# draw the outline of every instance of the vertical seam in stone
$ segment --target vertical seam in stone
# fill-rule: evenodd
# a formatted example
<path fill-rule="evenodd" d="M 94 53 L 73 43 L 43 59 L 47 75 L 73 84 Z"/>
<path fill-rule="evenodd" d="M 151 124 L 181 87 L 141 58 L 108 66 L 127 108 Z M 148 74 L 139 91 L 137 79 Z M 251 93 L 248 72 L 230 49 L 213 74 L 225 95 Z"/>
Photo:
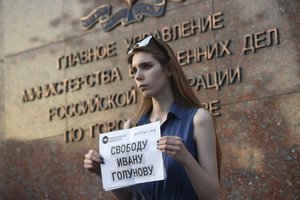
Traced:
<path fill-rule="evenodd" d="M 4 118 L 5 110 L 5 106 L 4 108 L 5 102 L 5 79 L 4 81 L 5 75 L 4 77 L 5 71 L 5 64 L 4 60 L 2 61 L 0 61 L 0 64 L 2 63 L 4 65 L 0 65 L 0 76 L 1 83 L 0 86 L 1 87 L 0 92 L 0 112 L 1 110 L 0 119 L 0 139 L 3 138 L 5 138 L 5 116 Z"/>
<path fill-rule="evenodd" d="M 63 54 L 65 54 L 66 50 L 66 40 L 65 25 L 65 2 L 66 1 L 62 0 L 62 8 L 63 24 Z M 65 130 L 64 130 L 65 133 L 65 131 L 66 130 L 68 126 L 68 121 L 66 117 L 65 120 Z M 64 93 L 65 101 L 65 105 L 67 105 L 67 95 L 68 94 Z M 66 68 L 64 68 L 64 78 L 67 78 L 67 75 Z M 63 136 L 64 134 L 63 132 Z"/>
<path fill-rule="evenodd" d="M 212 0 L 211 8 L 212 10 L 211 9 L 212 12 L 210 13 L 214 14 L 215 12 L 214 4 L 214 0 Z M 218 70 L 217 63 L 216 59 L 213 60 L 214 64 L 215 72 L 219 71 Z M 214 29 L 213 34 L 213 39 L 215 43 L 216 41 L 216 34 Z M 219 92 L 216 92 L 216 97 L 218 101 L 219 99 Z"/>

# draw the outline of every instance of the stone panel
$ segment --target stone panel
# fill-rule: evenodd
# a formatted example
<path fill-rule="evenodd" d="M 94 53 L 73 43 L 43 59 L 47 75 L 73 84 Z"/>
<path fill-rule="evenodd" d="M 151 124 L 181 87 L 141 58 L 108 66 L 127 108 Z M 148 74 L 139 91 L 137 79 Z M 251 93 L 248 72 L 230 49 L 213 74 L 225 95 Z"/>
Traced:
<path fill-rule="evenodd" d="M 1 152 L 0 156 L 0 160 L 4 160 L 6 156 L 5 141 L 4 142 L 5 134 L 5 125 L 4 127 L 5 121 L 5 117 L 3 112 L 4 110 L 4 87 L 3 87 L 5 83 L 4 80 L 4 50 L 3 45 L 4 47 L 4 43 L 3 36 L 4 38 L 3 31 L 3 2 L 4 1 L 0 0 L 0 48 L 1 46 L 0 50 L 0 152 Z M 0 162 L 0 179 L 3 180 L 5 179 L 6 171 L 6 167 L 4 162 Z M 0 181 L 0 194 L 4 193 L 5 189 L 5 185 L 4 181 Z M 2 198 L 1 196 L 3 195 L 1 195 L 0 198 Z"/>
<path fill-rule="evenodd" d="M 5 83 L 4 80 L 4 62 L 0 61 L 0 103 L 0 150 L 1 154 L 0 155 L 0 160 L 4 160 L 6 156 L 5 141 L 5 116 L 3 110 L 4 112 L 4 87 L 3 87 Z M 4 180 L 6 169 L 6 163 L 4 162 L 0 162 L 0 179 L 3 180 Z M 0 193 L 1 194 L 3 194 L 5 186 L 4 182 L 2 181 L 0 181 Z M 0 194 L 0 198 L 1 198 L 1 196 Z M 1 4 L 1 0 L 0 2 Z"/>
<path fill-rule="evenodd" d="M 258 196 L 262 198 L 296 198 L 299 173 L 297 169 L 297 157 L 299 153 L 299 103 L 299 92 L 291 95 L 283 95 L 276 98 L 270 98 L 239 103 L 234 106 L 229 105 L 223 108 L 226 113 L 223 118 L 220 118 L 223 154 L 222 187 L 222 198 L 228 199 L 247 198 L 254 198 Z M 12 153 L 16 157 L 6 157 L 2 163 L 11 163 L 11 168 L 5 177 L 6 190 L 2 193 L 4 199 L 25 198 L 40 198 L 59 199 L 63 198 L 102 199 L 112 199 L 111 193 L 96 189 L 101 187 L 98 178 L 84 170 L 82 166 L 84 154 L 89 148 L 98 149 L 98 138 L 85 140 L 82 142 L 65 145 L 59 136 L 51 139 L 43 139 L 30 142 L 19 140 L 7 140 L 7 152 Z M 279 109 L 276 111 L 271 110 L 275 105 Z M 61 185 L 66 186 L 61 191 Z M 40 187 L 33 187 L 38 183 Z M 13 181 L 10 177 L 16 177 Z"/>
<path fill-rule="evenodd" d="M 3 20 L 4 19 L 3 12 L 3 0 L 0 0 L 0 48 L 1 46 L 0 51 L 0 61 L 3 60 L 4 56 L 4 37 L 3 39 L 4 35 Z"/>
<path fill-rule="evenodd" d="M 3 161 L 1 162 L 0 163 L 0 180 L 1 178 L 0 185 L 0 195 L 1 193 L 0 198 L 2 199 L 7 188 L 6 187 L 5 181 L 4 181 L 6 178 L 7 167 L 7 163 L 4 162 L 5 158 L 6 160 L 6 154 L 7 156 L 6 152 L 5 143 L 3 140 L 0 140 L 0 152 L 1 150 L 0 159 Z"/>
<path fill-rule="evenodd" d="M 23 140 L 21 139 L 27 140 L 47 137 L 55 135 L 65 129 L 65 121 L 60 121 L 54 124 L 49 123 L 48 116 L 49 109 L 54 105 L 58 104 L 63 105 L 65 104 L 65 95 L 57 95 L 46 98 L 36 99 L 32 101 L 23 102 L 24 94 L 24 89 L 29 91 L 32 89 L 40 86 L 44 88 L 45 85 L 64 80 L 65 74 L 58 71 L 56 67 L 56 56 L 63 53 L 63 45 L 57 45 L 59 44 L 14 56 L 7 57 L 5 61 L 5 85 L 4 89 L 5 95 L 5 109 L 4 111 L 5 117 L 6 137 L 9 138 Z"/>
<path fill-rule="evenodd" d="M 5 36 L 4 46 L 6 50 L 6 55 L 14 54 L 20 52 L 30 49 L 32 49 L 52 43 L 64 39 L 63 26 L 63 21 L 60 19 L 63 14 L 63 0 L 46 1 L 36 1 L 38 0 L 24 2 L 22 1 L 17 1 L 3 0 L 3 7 L 4 23 L 3 28 Z"/>
<path fill-rule="evenodd" d="M 7 150 L 12 156 L 8 156 L 0 163 L 10 163 L 10 170 L 7 170 L 6 178 L 3 180 L 6 186 L 4 191 L 1 194 L 1 198 L 6 199 L 100 199 L 113 199 L 111 194 L 109 192 L 105 193 L 100 188 L 102 187 L 98 177 L 93 174 L 91 174 L 83 168 L 83 163 L 84 153 L 87 152 L 88 148 L 96 148 L 97 140 L 93 141 L 86 140 L 85 142 L 67 145 L 62 141 L 60 137 L 54 137 L 50 139 L 44 139 L 27 142 L 20 140 L 7 140 Z"/>
<path fill-rule="evenodd" d="M 4 78 L 5 69 L 4 66 L 4 62 L 0 61 L 0 86 L 1 84 L 0 91 L 0 123 L 0 141 L 2 141 L 5 137 L 5 123 L 4 106 L 4 95 L 5 97 L 4 88 L 5 83 Z"/>
<path fill-rule="evenodd" d="M 300 90 L 299 67 L 300 63 L 298 57 L 297 52 L 299 52 L 299 36 L 297 40 L 294 35 L 299 35 L 299 20 L 291 20 L 282 14 L 283 7 L 276 1 L 268 1 L 253 1 L 249 2 L 233 1 L 228 2 L 224 1 L 216 2 L 214 9 L 224 11 L 225 25 L 225 29 L 216 33 L 216 40 L 224 41 L 230 39 L 231 41 L 229 48 L 232 52 L 231 56 L 216 61 L 218 71 L 223 71 L 229 66 L 235 68 L 240 65 L 242 71 L 242 82 L 231 85 L 225 85 L 218 94 L 224 103 L 230 103 L 280 94 L 284 93 L 288 93 Z M 277 29 L 280 43 L 276 45 L 273 39 L 273 45 L 263 48 L 256 49 L 256 52 L 249 51 L 243 55 L 243 49 L 245 45 L 244 41 L 246 36 L 258 34 L 260 38 L 265 38 L 265 40 L 258 44 L 262 45 L 270 42 L 270 37 L 267 31 Z M 291 11 L 288 7 L 298 6 L 296 2 L 295 5 L 290 5 L 285 4 L 286 8 L 285 14 Z"/>
<path fill-rule="evenodd" d="M 300 139 L 299 134 L 300 106 L 299 101 L 300 95 L 299 92 L 290 94 L 239 103 L 223 106 L 225 114 L 219 121 L 221 125 L 221 138 L 223 151 L 222 190 L 222 196 L 226 199 L 250 199 L 258 197 L 261 199 L 296 199 L 299 194 L 298 186 L 300 174 L 299 173 L 299 153 L 300 149 L 299 145 Z"/>
<path fill-rule="evenodd" d="M 5 48 L 0 49 L 0 146 L 1 158 L 0 171 L 0 199 L 113 199 L 109 192 L 104 192 L 98 178 L 83 169 L 84 154 L 90 149 L 98 150 L 98 133 L 91 138 L 90 125 L 106 125 L 115 120 L 128 119 L 136 108 L 135 104 L 119 108 L 113 108 L 61 119 L 57 115 L 49 122 L 49 111 L 52 107 L 57 110 L 66 106 L 89 100 L 96 95 L 104 97 L 121 93 L 130 90 L 134 85 L 133 79 L 128 76 L 128 65 L 124 56 L 127 48 L 125 41 L 145 33 L 151 33 L 178 26 L 222 11 L 224 28 L 199 32 L 186 37 L 182 36 L 168 43 L 176 52 L 216 44 L 231 39 L 229 47 L 233 54 L 220 56 L 183 66 L 184 71 L 188 77 L 195 77 L 211 75 L 211 83 L 205 82 L 206 86 L 215 84 L 214 73 L 218 71 L 234 70 L 240 65 L 242 82 L 226 83 L 217 90 L 215 87 L 205 89 L 203 83 L 199 88 L 192 86 L 201 102 L 219 100 L 222 116 L 217 118 L 221 127 L 221 140 L 223 152 L 223 166 L 221 183 L 222 191 L 221 199 L 296 199 L 299 195 L 298 187 L 299 179 L 299 130 L 300 112 L 299 98 L 300 84 L 299 59 L 297 54 L 299 50 L 299 3 L 270 0 L 262 1 L 251 1 L 234 0 L 230 1 L 194 0 L 177 3 L 168 1 L 166 14 L 162 18 L 146 17 L 143 22 L 117 27 L 112 32 L 104 32 L 98 23 L 93 29 L 85 31 L 81 28 L 80 18 L 102 4 L 111 3 L 115 11 L 126 7 L 126 3 L 115 0 L 111 1 L 63 1 L 59 0 L 43 3 L 32 1 L 26 4 L 0 0 L 0 11 L 2 4 L 5 15 L 3 28 L 3 33 L 5 40 Z M 23 102 L 23 90 L 76 77 L 86 76 L 99 71 L 104 74 L 101 84 L 96 84 L 93 88 L 83 84 L 77 91 L 69 92 L 63 91 L 61 95 L 57 95 L 28 102 Z M 117 56 L 93 61 L 85 64 L 76 64 L 72 67 L 57 69 L 57 62 L 61 56 L 64 63 L 66 57 L 113 42 Z M 266 36 L 264 32 L 275 28 L 279 30 L 280 43 L 242 55 L 244 44 L 244 36 L 262 32 Z M 84 128 L 83 140 L 66 143 L 64 132 L 76 128 Z M 109 71 L 117 67 L 122 79 L 106 83 Z M 5 57 L 1 62 L 1 51 L 6 48 Z M 6 163 L 10 164 L 10 168 L 6 168 Z M 20 14 L 28 17 L 22 19 Z"/>

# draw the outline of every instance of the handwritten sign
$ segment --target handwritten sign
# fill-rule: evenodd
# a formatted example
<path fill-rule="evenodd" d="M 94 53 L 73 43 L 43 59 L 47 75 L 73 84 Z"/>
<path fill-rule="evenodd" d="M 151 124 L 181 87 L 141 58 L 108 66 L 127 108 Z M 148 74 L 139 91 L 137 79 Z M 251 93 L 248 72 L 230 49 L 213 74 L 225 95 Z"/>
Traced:
<path fill-rule="evenodd" d="M 127 129 L 106 133 L 100 134 L 99 141 L 99 145 L 100 153 L 104 159 L 105 164 L 101 164 L 101 168 L 103 187 L 106 191 L 136 184 L 154 181 L 163 180 L 165 177 L 162 153 L 157 148 L 157 141 L 160 137 L 160 122 L 156 122 L 128 129 Z"/>

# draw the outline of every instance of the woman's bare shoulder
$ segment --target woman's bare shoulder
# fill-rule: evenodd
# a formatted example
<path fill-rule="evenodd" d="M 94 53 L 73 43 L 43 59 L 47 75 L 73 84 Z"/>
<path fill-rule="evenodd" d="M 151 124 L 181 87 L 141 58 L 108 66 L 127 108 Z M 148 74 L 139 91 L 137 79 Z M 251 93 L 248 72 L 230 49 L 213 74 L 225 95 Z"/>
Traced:
<path fill-rule="evenodd" d="M 208 123 L 208 126 L 211 122 L 212 124 L 212 117 L 211 113 L 207 110 L 203 108 L 199 108 L 196 113 L 194 117 L 194 124 L 197 125 L 197 124 L 199 125 L 203 125 Z"/>

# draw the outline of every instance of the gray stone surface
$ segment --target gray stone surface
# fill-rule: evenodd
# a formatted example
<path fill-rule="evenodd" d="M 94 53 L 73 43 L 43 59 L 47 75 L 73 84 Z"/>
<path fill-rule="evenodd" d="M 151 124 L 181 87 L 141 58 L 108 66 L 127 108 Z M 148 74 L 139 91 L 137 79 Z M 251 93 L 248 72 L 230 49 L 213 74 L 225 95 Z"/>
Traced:
<path fill-rule="evenodd" d="M 4 31 L 3 22 L 4 17 L 3 12 L 3 0 L 0 0 L 0 48 L 1 46 L 0 51 L 0 61 L 3 60 L 4 56 L 4 33 L 3 35 Z"/>
<path fill-rule="evenodd" d="M 64 34 L 63 21 L 61 17 L 63 16 L 63 0 L 43 1 L 17 1 L 3 0 L 3 9 L 4 23 L 3 28 L 5 36 L 4 46 L 6 50 L 6 55 L 15 54 L 29 49 L 33 49 L 42 46 L 58 41 L 62 40 L 64 38 Z"/>
<path fill-rule="evenodd" d="M 41 48 L 38 50 L 7 57 L 5 61 L 5 73 L 4 77 L 5 83 L 4 91 L 5 95 L 4 102 L 5 100 L 5 116 L 6 138 L 15 138 L 27 140 L 47 137 L 55 135 L 62 132 L 65 128 L 65 122 L 61 120 L 54 124 L 49 122 L 48 115 L 49 110 L 53 105 L 64 104 L 65 100 L 65 96 L 59 95 L 47 98 L 37 99 L 31 102 L 23 102 L 23 91 L 31 88 L 40 86 L 44 87 L 45 84 L 49 84 L 57 81 L 64 80 L 65 76 L 64 72 L 58 71 L 56 67 L 56 57 L 63 52 L 63 45 L 53 45 L 45 48 Z"/>
<path fill-rule="evenodd" d="M 5 116 L 3 110 L 4 112 L 4 86 L 4 62 L 0 60 L 0 102 L 0 152 L 1 150 L 0 159 L 3 160 L 4 160 L 7 155 L 6 152 L 5 129 Z M 4 162 L 1 162 L 0 165 L 0 176 L 2 180 L 4 180 L 4 178 L 6 174 L 6 167 Z M 0 181 L 0 193 L 3 194 L 4 194 L 5 188 L 5 182 L 3 181 Z"/>
<path fill-rule="evenodd" d="M 108 1 L 67 1 L 57 0 L 49 2 L 33 1 L 24 2 L 18 1 L 0 0 L 0 41 L 0 87 L 0 150 L 1 154 L 0 175 L 1 199 L 113 199 L 110 193 L 102 190 L 98 179 L 83 169 L 83 158 L 88 149 L 98 149 L 98 134 L 93 138 L 89 137 L 91 125 L 100 124 L 106 128 L 111 121 L 128 119 L 136 109 L 136 104 L 105 110 L 100 110 L 74 117 L 68 117 L 62 120 L 56 116 L 51 123 L 48 118 L 50 108 L 60 108 L 92 99 L 96 95 L 103 97 L 118 94 L 130 90 L 134 85 L 133 79 L 128 76 L 128 65 L 124 57 L 127 47 L 125 41 L 145 33 L 162 33 L 162 29 L 174 32 L 174 28 L 221 12 L 224 27 L 216 30 L 197 31 L 192 35 L 187 36 L 179 35 L 167 43 L 177 52 L 195 49 L 201 47 L 202 53 L 205 48 L 230 40 L 228 47 L 231 53 L 220 56 L 212 55 L 213 59 L 203 59 L 200 63 L 192 59 L 190 64 L 182 67 L 189 78 L 198 78 L 202 76 L 202 81 L 192 87 L 202 103 L 219 100 L 217 112 L 223 114 L 217 118 L 221 128 L 220 132 L 223 156 L 223 168 L 221 176 L 221 199 L 254 199 L 258 197 L 262 199 L 296 199 L 298 194 L 299 172 L 298 154 L 299 150 L 299 93 L 300 89 L 299 68 L 300 17 L 298 13 L 300 6 L 298 1 L 282 1 L 274 0 L 258 1 L 234 0 L 226 1 L 218 0 L 167 2 L 165 15 L 161 17 L 145 17 L 143 22 L 132 23 L 126 26 L 119 25 L 109 32 L 104 32 L 99 23 L 89 30 L 83 30 L 79 19 L 103 4 L 112 4 L 112 14 L 129 6 L 124 2 L 116 0 Z M 103 76 L 102 82 L 93 87 L 83 85 L 79 90 L 28 102 L 23 102 L 23 90 L 81 76 L 88 76 L 96 72 L 106 73 L 113 68 L 118 69 L 122 79 L 106 83 L 107 74 Z M 61 56 L 64 63 L 66 57 L 79 52 L 109 44 L 114 43 L 116 56 L 109 57 L 59 70 L 56 65 Z M 274 29 L 278 30 L 280 43 L 250 51 L 243 55 L 245 37 L 259 35 L 266 38 L 260 44 L 271 41 L 267 31 Z M 236 70 L 239 65 L 241 70 L 240 79 L 230 82 L 229 76 L 218 89 L 212 86 L 217 83 L 214 73 L 222 71 L 221 77 L 230 70 Z M 84 131 L 83 139 L 78 142 L 65 142 L 64 131 L 82 127 Z M 12 167 L 5 170 L 4 163 L 9 163 Z M 217 51 L 222 51 L 223 47 L 219 46 Z M 154 3 L 146 0 L 142 2 Z"/>
<path fill-rule="evenodd" d="M 234 85 L 222 88 L 219 95 L 224 103 L 230 103 L 252 99 L 260 98 L 298 91 L 300 83 L 299 78 L 299 62 L 297 54 L 299 48 L 297 44 L 300 41 L 293 36 L 298 33 L 297 28 L 299 23 L 292 21 L 282 14 L 282 10 L 287 10 L 284 12 L 288 12 L 288 4 L 281 5 L 276 1 L 253 1 L 249 2 L 241 1 L 237 1 L 225 2 L 221 1 L 215 4 L 215 10 L 223 10 L 226 26 L 223 31 L 216 31 L 216 40 L 223 41 L 229 39 L 231 40 L 230 47 L 232 51 L 232 55 L 222 59 L 216 60 L 216 65 L 219 70 L 223 70 L 230 66 L 235 68 L 239 65 L 242 69 L 242 73 L 243 81 Z M 243 52 L 245 36 L 260 33 L 270 43 L 268 31 L 273 29 L 278 29 L 280 44 L 275 44 L 274 40 L 272 45 L 264 48 L 256 49 L 256 53 L 250 51 L 243 55 Z M 290 26 L 286 26 L 287 21 L 291 22 Z"/>
<path fill-rule="evenodd" d="M 5 122 L 4 105 L 4 95 L 5 97 L 4 88 L 5 83 L 4 78 L 4 62 L 2 61 L 0 61 L 0 83 L 1 87 L 0 88 L 0 120 L 0 141 L 2 141 L 5 137 Z"/>
<path fill-rule="evenodd" d="M 237 103 L 223 106 L 224 115 L 219 120 L 221 127 L 223 156 L 222 185 L 222 196 L 228 199 L 243 199 L 256 196 L 274 199 L 283 199 L 287 197 L 292 199 L 297 198 L 297 181 L 299 181 L 299 173 L 296 169 L 299 165 L 298 157 L 299 149 L 299 122 L 297 122 L 300 116 L 299 93 L 293 93 L 274 97 Z M 258 188 L 257 184 L 261 185 Z"/>

